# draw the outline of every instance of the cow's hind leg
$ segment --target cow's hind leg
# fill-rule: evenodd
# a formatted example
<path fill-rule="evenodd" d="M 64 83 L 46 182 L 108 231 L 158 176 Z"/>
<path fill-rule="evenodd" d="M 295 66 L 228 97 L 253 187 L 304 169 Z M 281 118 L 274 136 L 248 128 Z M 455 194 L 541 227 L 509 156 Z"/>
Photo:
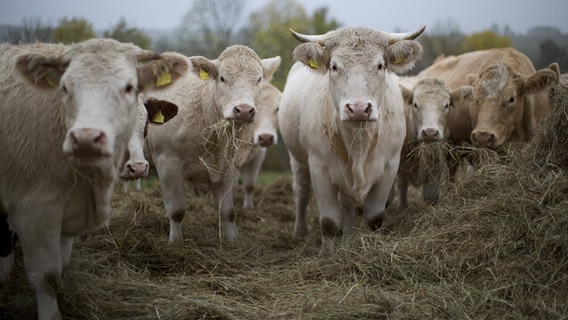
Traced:
<path fill-rule="evenodd" d="M 291 155 L 290 160 L 293 176 L 293 188 L 295 207 L 296 212 L 293 233 L 293 237 L 297 239 L 305 237 L 308 233 L 308 230 L 306 220 L 307 207 L 311 193 L 310 178 L 310 171 L 307 163 L 302 163 L 298 161 Z"/>

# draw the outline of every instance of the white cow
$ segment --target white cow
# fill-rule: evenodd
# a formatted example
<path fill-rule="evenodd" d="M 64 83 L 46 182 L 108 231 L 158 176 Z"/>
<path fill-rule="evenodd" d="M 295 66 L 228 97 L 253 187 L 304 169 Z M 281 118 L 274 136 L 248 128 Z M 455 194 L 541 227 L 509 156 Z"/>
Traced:
<path fill-rule="evenodd" d="M 425 27 L 413 33 L 393 34 L 367 28 L 347 27 L 321 35 L 302 35 L 292 31 L 295 37 L 302 42 L 293 52 L 297 61 L 291 69 L 283 93 L 278 117 L 281 136 L 290 153 L 294 181 L 293 185 L 296 208 L 296 218 L 294 226 L 294 237 L 301 237 L 307 234 L 306 215 L 311 185 L 319 208 L 322 239 L 320 256 L 331 255 L 334 249 L 334 239 L 341 233 L 342 225 L 344 234 L 352 233 L 356 205 L 363 206 L 364 217 L 369 227 L 374 230 L 382 226 L 385 205 L 397 173 L 401 150 L 405 136 L 405 123 L 402 96 L 398 85 L 390 72 L 403 72 L 412 68 L 415 61 L 421 57 L 422 48 L 419 43 L 412 40 L 421 34 Z"/>
<path fill-rule="evenodd" d="M 243 208 L 254 209 L 254 192 L 257 178 L 266 155 L 267 148 L 278 143 L 278 138 L 277 134 L 278 126 L 278 120 L 277 115 L 281 97 L 281 92 L 269 82 L 265 81 L 262 84 L 261 93 L 257 108 L 258 110 L 254 124 L 253 143 L 254 147 L 247 160 L 239 169 L 243 179 L 243 184 L 245 191 L 243 204 Z"/>
<path fill-rule="evenodd" d="M 145 139 L 147 135 L 148 125 L 160 125 L 167 122 L 177 114 L 178 110 L 177 105 L 167 101 L 156 99 L 152 97 L 146 98 L 139 96 L 138 111 L 135 128 L 131 138 L 128 143 L 127 150 L 119 168 L 119 174 L 122 180 L 126 192 L 128 189 L 128 185 L 132 180 L 136 180 L 136 189 L 141 190 L 141 179 L 148 175 L 150 165 L 146 159 L 144 153 Z"/>
<path fill-rule="evenodd" d="M 178 79 L 188 68 L 187 61 L 171 55 L 163 55 L 109 39 L 94 39 L 67 46 L 54 44 L 0 45 L 0 151 L 0 205 L 2 213 L 19 238 L 23 250 L 26 274 L 36 295 L 39 319 L 61 319 L 56 297 L 60 284 L 62 269 L 70 259 L 73 237 L 101 227 L 111 216 L 111 196 L 118 173 L 118 167 L 134 128 L 136 120 L 138 94 L 149 89 L 159 89 Z M 0 272 L 9 272 L 13 257 L 0 257 Z M 5 279 L 8 274 L 1 274 L 0 278 Z"/>
<path fill-rule="evenodd" d="M 239 168 L 252 150 L 252 126 L 260 99 L 262 82 L 270 80 L 280 62 L 280 57 L 261 60 L 252 49 L 241 45 L 227 47 L 216 60 L 210 60 L 204 57 L 195 57 L 187 58 L 192 70 L 169 89 L 151 94 L 157 98 L 173 102 L 179 107 L 178 115 L 166 125 L 149 127 L 147 142 L 151 160 L 157 171 L 170 224 L 169 241 L 183 240 L 181 224 L 186 208 L 186 200 L 184 190 L 184 182 L 189 180 L 198 190 L 211 190 L 215 202 L 220 208 L 223 232 L 227 239 L 232 240 L 237 237 L 238 231 L 235 222 L 232 188 Z"/>
<path fill-rule="evenodd" d="M 440 172 L 441 168 L 436 164 L 432 164 L 432 168 L 421 167 L 420 160 L 411 153 L 421 142 L 440 141 L 449 139 L 449 130 L 448 121 L 451 110 L 457 104 L 464 99 L 464 92 L 463 88 L 452 91 L 447 88 L 442 80 L 435 78 L 420 79 L 415 77 L 399 77 L 398 81 L 403 95 L 406 121 L 406 136 L 404 145 L 401 152 L 401 157 L 397 181 L 398 203 L 400 209 L 407 207 L 407 192 L 409 181 L 416 187 L 422 186 L 423 200 L 429 202 L 436 201 L 439 197 Z"/>

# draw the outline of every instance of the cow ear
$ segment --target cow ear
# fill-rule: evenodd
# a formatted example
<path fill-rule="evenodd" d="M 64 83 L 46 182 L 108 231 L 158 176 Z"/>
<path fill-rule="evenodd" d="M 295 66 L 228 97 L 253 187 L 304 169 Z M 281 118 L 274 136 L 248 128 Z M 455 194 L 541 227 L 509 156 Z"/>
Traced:
<path fill-rule="evenodd" d="M 330 56 L 328 51 L 324 48 L 318 44 L 314 43 L 302 43 L 295 48 L 293 54 L 294 58 L 316 72 L 326 73 L 328 69 L 330 61 Z"/>
<path fill-rule="evenodd" d="M 413 91 L 409 90 L 409 89 L 402 85 L 399 85 L 400 89 L 402 94 L 403 100 L 406 104 L 411 105 L 413 101 Z"/>
<path fill-rule="evenodd" d="M 479 75 L 475 73 L 468 73 L 466 76 L 466 82 L 467 84 L 472 86 L 479 78 Z"/>
<path fill-rule="evenodd" d="M 156 56 L 156 58 L 142 64 L 138 68 L 138 81 L 139 79 L 138 87 L 141 92 L 154 89 L 161 89 L 176 81 L 179 77 L 186 73 L 189 66 L 186 57 L 180 54 L 174 53 L 165 53 Z"/>
<path fill-rule="evenodd" d="M 450 101 L 452 106 L 454 106 L 457 104 L 462 104 L 473 98 L 473 93 L 474 87 L 467 85 L 458 88 L 450 92 Z"/>
<path fill-rule="evenodd" d="M 60 79 L 69 65 L 69 61 L 64 61 L 63 57 L 48 57 L 42 54 L 30 53 L 26 53 L 18 56 L 16 62 L 16 68 L 21 75 L 34 86 L 45 89 L 59 88 Z"/>
<path fill-rule="evenodd" d="M 523 78 L 521 81 L 520 93 L 525 94 L 529 94 L 538 92 L 546 89 L 550 87 L 558 84 L 558 73 L 552 68 L 546 68 L 537 71 L 531 75 Z"/>
<path fill-rule="evenodd" d="M 280 56 L 276 56 L 276 57 L 264 59 L 262 60 L 263 72 L 263 78 L 267 81 L 271 81 L 273 76 L 281 62 L 281 58 Z"/>
<path fill-rule="evenodd" d="M 205 80 L 216 80 L 219 74 L 218 69 L 214 62 L 204 57 L 200 56 L 190 57 L 190 61 L 192 66 L 192 72 L 198 75 L 200 79 Z"/>
<path fill-rule="evenodd" d="M 389 46 L 386 51 L 385 57 L 389 70 L 394 72 L 400 74 L 412 69 L 414 67 L 414 63 L 418 60 L 421 59 L 423 51 L 422 46 L 418 42 L 410 40 L 401 40 Z"/>
<path fill-rule="evenodd" d="M 148 113 L 148 118 L 149 122 L 156 124 L 162 124 L 170 120 L 177 115 L 178 109 L 177 105 L 168 101 L 155 99 L 156 98 L 149 98 L 143 103 Z"/>

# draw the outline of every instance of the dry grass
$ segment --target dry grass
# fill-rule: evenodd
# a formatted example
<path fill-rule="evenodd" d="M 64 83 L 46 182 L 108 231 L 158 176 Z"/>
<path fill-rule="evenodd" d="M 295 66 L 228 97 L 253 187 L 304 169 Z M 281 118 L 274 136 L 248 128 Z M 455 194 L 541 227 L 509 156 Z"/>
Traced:
<path fill-rule="evenodd" d="M 217 234 L 217 213 L 210 196 L 197 197 L 188 190 L 189 202 L 183 230 L 186 239 L 183 244 L 171 244 L 167 242 L 169 228 L 159 188 L 124 194 L 119 187 L 114 198 L 115 214 L 109 228 L 85 236 L 82 242 L 75 245 L 70 265 L 64 274 L 64 289 L 58 293 L 59 304 L 65 319 L 442 319 L 568 319 L 568 178 L 568 92 L 561 87 L 554 97 L 554 110 L 534 139 L 527 145 L 514 145 L 495 152 L 486 152 L 487 158 L 479 157 L 481 168 L 472 175 L 445 184 L 445 192 L 437 204 L 431 206 L 421 203 L 418 192 L 404 212 L 390 207 L 388 223 L 380 233 L 369 233 L 365 227 L 349 239 L 342 239 L 332 258 L 317 259 L 320 240 L 315 200 L 309 206 L 310 237 L 302 241 L 291 240 L 294 212 L 291 178 L 287 176 L 259 187 L 256 210 L 236 210 L 241 236 L 237 242 L 219 246 Z M 0 291 L 0 313 L 3 319 L 31 319 L 35 317 L 35 301 L 24 274 L 20 248 L 16 248 L 19 255 L 13 276 Z M 236 186 L 236 206 L 242 202 L 242 187 Z"/>

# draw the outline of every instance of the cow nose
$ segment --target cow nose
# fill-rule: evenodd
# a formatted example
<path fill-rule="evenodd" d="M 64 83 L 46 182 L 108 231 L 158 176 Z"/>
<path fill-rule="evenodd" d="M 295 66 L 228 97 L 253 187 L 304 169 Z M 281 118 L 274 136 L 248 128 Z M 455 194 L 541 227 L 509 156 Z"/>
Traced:
<path fill-rule="evenodd" d="M 273 134 L 265 133 L 263 134 L 259 134 L 258 138 L 259 144 L 260 146 L 264 147 L 268 147 L 274 144 L 274 136 Z"/>
<path fill-rule="evenodd" d="M 256 112 L 256 108 L 255 107 L 248 104 L 239 104 L 233 108 L 233 112 L 236 120 L 249 122 L 253 120 Z"/>
<path fill-rule="evenodd" d="M 474 145 L 490 147 L 494 146 L 495 140 L 495 136 L 493 133 L 487 132 L 479 132 L 474 131 L 472 134 L 471 139 Z"/>
<path fill-rule="evenodd" d="M 422 140 L 425 141 L 433 141 L 438 140 L 440 136 L 439 134 L 439 130 L 431 128 L 426 129 L 422 130 Z"/>
<path fill-rule="evenodd" d="M 364 120 L 368 120 L 371 114 L 372 110 L 372 104 L 370 103 L 353 103 L 351 104 L 349 103 L 345 105 L 345 110 L 350 120 L 359 121 Z"/>
<path fill-rule="evenodd" d="M 134 163 L 130 163 L 126 165 L 126 167 L 128 171 L 128 178 L 132 179 L 143 178 L 141 177 L 146 177 L 148 172 L 148 167 L 149 167 L 148 163 L 142 162 L 136 162 Z"/>
<path fill-rule="evenodd" d="M 70 132 L 70 137 L 73 154 L 79 156 L 92 156 L 101 154 L 101 148 L 105 145 L 106 141 L 106 134 L 102 130 L 90 128 L 84 128 L 80 129 L 77 129 Z"/>

